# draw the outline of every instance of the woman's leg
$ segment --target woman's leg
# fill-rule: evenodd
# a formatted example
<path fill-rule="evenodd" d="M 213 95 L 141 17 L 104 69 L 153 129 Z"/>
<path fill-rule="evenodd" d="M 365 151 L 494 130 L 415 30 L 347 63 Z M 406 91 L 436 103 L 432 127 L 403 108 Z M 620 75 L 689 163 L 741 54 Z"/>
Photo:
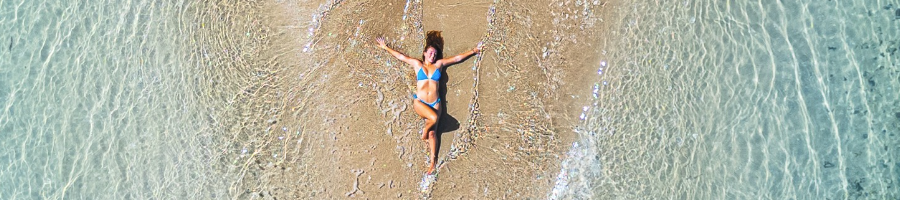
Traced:
<path fill-rule="evenodd" d="M 436 165 L 437 151 L 437 138 L 435 130 L 431 130 L 437 122 L 439 118 L 437 110 L 433 109 L 425 104 L 417 100 L 414 104 L 414 108 L 421 117 L 425 118 L 426 122 L 425 126 L 423 130 L 423 134 L 422 139 L 427 140 L 429 148 L 430 156 L 430 165 L 427 173 L 432 174 L 435 169 Z M 440 103 L 435 107 L 439 108 Z"/>
<path fill-rule="evenodd" d="M 419 116 L 425 119 L 425 125 L 422 132 L 421 140 L 428 140 L 429 138 L 428 132 L 434 127 L 438 120 L 438 115 L 436 111 L 427 105 L 422 102 L 418 100 L 414 100 L 414 109 Z"/>

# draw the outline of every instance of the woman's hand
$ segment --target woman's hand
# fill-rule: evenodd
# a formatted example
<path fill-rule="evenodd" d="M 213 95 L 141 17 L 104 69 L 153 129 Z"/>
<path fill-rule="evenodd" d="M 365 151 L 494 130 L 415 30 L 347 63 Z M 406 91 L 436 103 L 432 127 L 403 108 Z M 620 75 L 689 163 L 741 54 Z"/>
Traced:
<path fill-rule="evenodd" d="M 377 37 L 376 40 L 377 44 L 378 42 L 378 47 L 384 49 L 388 48 L 387 47 L 385 43 L 385 39 L 382 37 Z"/>
<path fill-rule="evenodd" d="M 396 50 L 392 49 L 385 44 L 385 40 L 384 37 L 378 36 L 380 37 L 376 37 L 377 46 L 382 49 L 387 51 L 393 56 L 400 60 L 409 64 L 413 66 L 416 66 L 421 65 L 421 61 L 418 60 L 407 56 L 402 53 L 396 51 Z"/>
<path fill-rule="evenodd" d="M 478 42 L 480 43 L 477 43 L 475 48 L 473 48 L 473 50 L 474 54 L 478 54 L 482 50 L 484 45 L 483 46 L 483 42 Z"/>

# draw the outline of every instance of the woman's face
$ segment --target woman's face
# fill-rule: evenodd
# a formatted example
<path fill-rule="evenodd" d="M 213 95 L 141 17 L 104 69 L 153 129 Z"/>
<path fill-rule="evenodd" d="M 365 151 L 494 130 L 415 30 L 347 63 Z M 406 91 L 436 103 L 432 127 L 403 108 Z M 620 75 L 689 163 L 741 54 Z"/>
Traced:
<path fill-rule="evenodd" d="M 430 63 L 434 63 L 435 61 L 435 59 L 436 49 L 432 47 L 427 47 L 425 51 L 424 53 L 423 51 L 423 57 L 425 58 L 425 62 Z"/>

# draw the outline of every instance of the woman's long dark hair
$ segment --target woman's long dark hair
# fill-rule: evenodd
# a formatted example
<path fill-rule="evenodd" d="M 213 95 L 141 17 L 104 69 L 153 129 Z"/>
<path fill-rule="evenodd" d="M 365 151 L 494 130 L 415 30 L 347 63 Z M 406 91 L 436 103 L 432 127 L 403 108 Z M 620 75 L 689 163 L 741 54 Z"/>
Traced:
<path fill-rule="evenodd" d="M 427 51 L 427 47 L 431 47 L 435 48 L 436 52 L 435 56 L 435 60 L 439 60 L 443 58 L 443 54 L 442 51 L 444 43 L 444 41 L 441 35 L 441 31 L 431 30 L 426 33 L 425 43 L 425 47 L 423 48 L 423 52 Z M 424 60 L 424 55 L 422 59 Z"/>

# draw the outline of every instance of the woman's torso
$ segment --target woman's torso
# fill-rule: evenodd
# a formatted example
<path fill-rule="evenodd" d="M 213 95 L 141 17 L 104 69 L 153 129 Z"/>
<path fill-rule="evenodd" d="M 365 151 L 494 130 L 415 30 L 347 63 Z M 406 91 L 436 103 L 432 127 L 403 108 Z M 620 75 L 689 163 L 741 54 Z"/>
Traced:
<path fill-rule="evenodd" d="M 427 78 L 423 80 L 417 80 L 416 95 L 422 100 L 428 102 L 433 102 L 438 99 L 439 95 L 438 93 L 439 85 L 439 81 L 431 79 L 433 78 L 438 79 L 440 75 L 440 67 L 435 65 L 422 63 L 422 67 L 415 68 L 417 75 L 417 79 L 421 69 L 424 74 Z"/>

